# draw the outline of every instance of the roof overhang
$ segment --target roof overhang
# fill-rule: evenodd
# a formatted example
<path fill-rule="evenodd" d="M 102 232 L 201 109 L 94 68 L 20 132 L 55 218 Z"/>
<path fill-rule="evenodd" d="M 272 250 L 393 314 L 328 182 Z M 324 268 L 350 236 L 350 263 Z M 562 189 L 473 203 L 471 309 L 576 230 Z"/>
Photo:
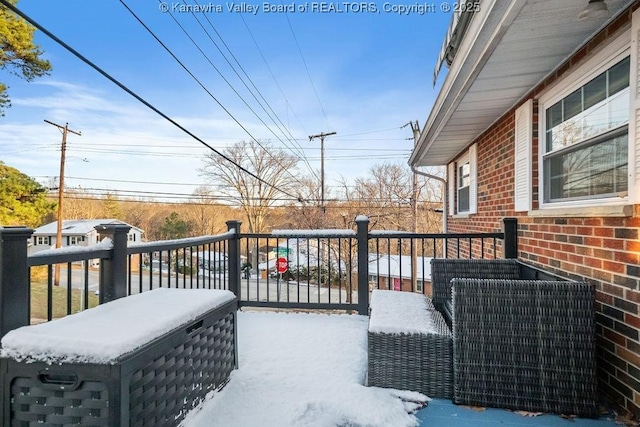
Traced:
<path fill-rule="evenodd" d="M 476 138 L 513 107 L 528 93 L 568 59 L 601 29 L 637 0 L 605 0 L 611 17 L 594 20 L 579 20 L 578 15 L 586 6 L 589 0 L 486 0 L 480 2 L 480 9 L 473 16 L 459 45 L 441 89 L 409 160 L 411 166 L 440 166 L 449 163 Z"/>

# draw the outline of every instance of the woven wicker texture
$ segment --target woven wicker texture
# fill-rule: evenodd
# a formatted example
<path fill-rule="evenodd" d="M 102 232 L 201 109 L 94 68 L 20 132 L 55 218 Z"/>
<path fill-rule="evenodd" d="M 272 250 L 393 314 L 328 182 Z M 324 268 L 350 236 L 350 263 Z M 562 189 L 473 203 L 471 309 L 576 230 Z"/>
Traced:
<path fill-rule="evenodd" d="M 75 390 L 57 391 L 42 387 L 40 382 L 33 378 L 18 378 L 11 384 L 11 408 L 13 415 L 10 426 L 41 426 L 45 425 L 52 426 L 72 425 L 83 426 L 110 426 L 109 419 L 108 405 L 109 401 L 107 388 L 105 384 L 100 382 L 84 382 L 81 387 Z"/>
<path fill-rule="evenodd" d="M 6 411 L 1 414 L 0 424 L 9 426 L 117 426 L 121 425 L 162 427 L 177 426 L 184 418 L 187 412 L 197 406 L 210 391 L 221 388 L 227 381 L 236 364 L 236 345 L 235 328 L 237 303 L 233 302 L 204 314 L 188 327 L 184 325 L 148 344 L 126 357 L 117 364 L 65 364 L 51 366 L 41 362 L 26 363 L 8 359 L 0 359 L 3 393 L 2 404 Z M 71 386 L 57 387 L 40 382 L 40 373 L 46 371 L 53 377 L 70 374 L 77 379 Z"/>
<path fill-rule="evenodd" d="M 231 313 L 210 326 L 192 336 L 185 342 L 150 363 L 133 374 L 130 385 L 130 408 L 131 426 L 175 426 L 183 419 L 187 412 L 197 406 L 205 397 L 208 392 L 223 387 L 235 365 L 234 334 L 234 315 Z"/>
<path fill-rule="evenodd" d="M 432 296 L 435 307 L 442 312 L 446 312 L 445 305 L 451 302 L 451 280 L 455 278 L 475 278 L 498 279 L 518 279 L 520 276 L 520 267 L 515 259 L 451 259 L 435 258 L 431 260 Z"/>
<path fill-rule="evenodd" d="M 524 280 L 474 279 L 453 279 L 453 343 L 454 403 L 595 417 L 598 415 L 594 303 L 595 297 L 594 288 L 585 282 Z"/>
<path fill-rule="evenodd" d="M 423 333 L 399 334 L 377 333 L 368 332 L 368 386 L 374 386 L 417 391 L 431 397 L 451 398 L 452 394 L 453 377 L 452 370 L 452 336 L 449 328 L 439 312 L 435 310 L 430 300 L 426 296 L 427 302 L 427 310 L 435 326 L 436 333 L 429 334 Z M 370 316 L 376 316 L 373 310 Z"/>

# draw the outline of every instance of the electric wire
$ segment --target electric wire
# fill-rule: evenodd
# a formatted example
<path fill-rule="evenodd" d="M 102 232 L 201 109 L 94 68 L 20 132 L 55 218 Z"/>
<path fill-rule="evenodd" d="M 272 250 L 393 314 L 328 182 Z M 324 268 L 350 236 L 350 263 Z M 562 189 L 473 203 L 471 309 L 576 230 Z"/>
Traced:
<path fill-rule="evenodd" d="M 271 68 L 253 33 L 250 29 L 244 18 L 244 14 L 240 14 L 240 17 L 244 24 L 246 29 L 250 36 L 271 76 L 280 92 L 287 105 L 287 106 L 291 105 Z M 302 128 L 306 134 L 310 134 L 302 123 L 295 111 L 292 108 L 292 112 L 298 123 Z"/>
<path fill-rule="evenodd" d="M 188 135 L 221 157 L 252 177 L 284 194 L 297 199 L 302 203 L 302 200 L 264 180 L 254 173 L 248 170 L 208 144 L 176 121 L 157 108 L 99 67 L 48 30 L 23 12 L 7 0 L 0 0 L 0 3 L 5 7 L 21 17 L 79 59 L 102 75 L 121 89 L 126 92 L 144 105 Z M 235 117 L 221 104 L 219 104 L 229 116 L 248 133 L 249 133 Z"/>
<path fill-rule="evenodd" d="M 120 190 L 97 188 L 88 188 L 72 189 L 70 188 L 65 190 L 65 198 L 86 198 L 93 197 L 93 200 L 104 200 L 104 197 L 109 196 L 114 198 L 119 201 L 124 201 L 128 197 L 153 197 L 157 198 L 162 197 L 167 199 L 182 200 L 191 200 L 195 199 L 206 200 L 222 200 L 231 202 L 238 201 L 234 197 L 222 195 L 198 195 L 182 193 L 153 191 L 135 190 Z M 385 203 L 390 201 L 386 198 L 372 198 L 368 199 L 358 199 L 358 202 L 365 204 L 366 203 Z M 408 197 L 406 200 L 396 199 L 393 200 L 393 206 L 401 206 L 410 204 Z M 339 203 L 353 202 L 352 200 L 346 199 L 333 198 L 324 200 L 328 202 Z M 281 197 L 272 199 L 279 202 L 297 202 L 297 199 Z M 322 201 L 318 198 L 305 199 L 306 202 L 317 203 Z M 261 197 L 247 197 L 246 200 L 261 201 Z"/>
<path fill-rule="evenodd" d="M 69 176 L 65 175 L 65 179 L 77 181 L 87 181 L 110 182 L 122 183 L 137 184 L 151 185 L 174 186 L 205 186 L 205 183 L 184 183 L 168 182 L 148 181 L 126 180 L 115 179 L 105 178 L 89 178 L 85 177 Z M 33 178 L 42 179 L 55 180 L 59 178 L 57 176 L 36 176 Z M 335 185 L 333 186 L 328 186 L 326 187 L 339 188 L 354 188 L 357 186 L 353 185 L 344 186 L 342 185 Z"/>
<path fill-rule="evenodd" d="M 192 198 L 188 199 L 176 198 L 166 198 L 166 200 L 138 199 L 132 199 L 125 198 L 121 199 L 117 199 L 117 203 L 130 203 L 143 204 L 160 205 L 183 206 L 211 206 L 213 205 L 204 201 L 197 202 Z M 343 201 L 349 205 L 348 206 L 336 205 L 338 206 L 328 205 L 324 207 L 328 210 L 339 210 L 344 211 L 345 208 L 359 210 L 376 209 L 380 209 L 380 206 L 354 205 L 348 203 L 350 201 Z M 69 194 L 65 195 L 65 199 L 72 200 L 80 200 L 87 201 L 104 202 L 105 197 L 95 196 L 90 196 L 88 197 Z M 394 205 L 392 209 L 413 209 L 413 206 L 403 204 L 401 205 Z M 237 208 L 240 206 L 229 204 L 224 204 L 220 203 L 212 206 L 222 206 L 229 208 Z M 280 208 L 291 208 L 285 204 L 284 206 L 277 206 Z M 433 209 L 429 209 L 427 210 L 434 211 Z M 300 207 L 292 207 L 296 209 Z"/>
<path fill-rule="evenodd" d="M 300 155 L 290 148 L 257 113 L 224 75 L 203 50 L 184 27 L 170 11 L 168 14 L 210 65 L 243 103 L 266 128 L 286 147 L 300 160 Z M 258 139 L 252 139 L 274 160 L 283 168 L 288 175 L 296 181 L 299 180 L 289 170 L 285 168 L 276 157 L 271 154 L 271 151 L 266 149 Z M 159 39 L 124 2 L 121 0 L 121 2 L 146 30 L 158 41 Z M 276 123 L 249 88 L 243 80 L 244 85 L 258 103 L 278 128 Z M 199 84 L 210 96 L 211 94 L 197 78 L 196 80 Z M 210 39 L 218 49 L 224 58 L 224 54 L 214 41 Z M 198 19 L 194 16 L 207 35 L 209 35 Z M 230 67 L 234 68 L 231 63 L 225 58 Z M 163 43 L 163 47 L 167 50 L 169 49 Z M 242 80 L 242 79 L 236 71 L 236 75 Z M 195 78 L 193 74 L 189 72 L 190 75 Z M 172 57 L 177 58 L 172 53 Z"/>
<path fill-rule="evenodd" d="M 205 13 L 204 17 L 228 52 L 257 93 L 267 106 L 273 115 L 278 121 L 282 127 L 280 127 L 251 90 L 222 50 L 204 27 L 196 14 L 192 11 L 193 16 L 214 45 L 232 69 L 236 75 L 242 82 L 247 90 L 251 93 L 254 98 L 282 133 L 285 138 L 298 150 L 299 158 L 304 161 L 304 153 L 301 146 L 296 141 L 289 128 L 284 124 L 279 116 L 275 111 L 251 78 L 221 35 Z M 308 162 L 304 162 L 309 166 L 310 171 L 314 173 Z M 193 0 L 195 4 L 199 6 L 197 0 Z M 283 128 L 287 131 L 286 134 Z M 295 151 L 291 149 L 292 153 Z M 186 4 L 185 0 L 182 1 Z"/>
<path fill-rule="evenodd" d="M 305 58 L 292 25 L 288 15 L 288 13 L 284 13 L 286 19 L 299 53 L 302 59 L 303 64 L 317 100 L 320 106 L 322 112 L 329 128 L 333 129 L 324 107 L 321 101 L 312 78 Z M 284 3 L 281 0 L 281 2 L 284 7 Z"/>
<path fill-rule="evenodd" d="M 265 148 L 251 133 L 248 129 L 237 120 L 231 113 L 195 75 L 186 66 L 175 54 L 138 16 L 123 0 L 119 0 L 120 2 L 134 18 L 165 50 L 194 80 L 244 131 L 249 135 L 251 139 L 276 161 L 284 171 L 297 181 L 298 179 L 273 156 L 270 151 Z M 210 63 L 223 79 L 240 98 L 245 104 L 268 129 L 271 130 L 262 120 L 233 87 L 213 64 L 210 60 Z M 184 29 L 170 12 L 169 14 L 201 52 L 206 57 L 204 53 Z M 271 184 L 269 186 L 279 191 L 284 191 Z M 239 164 L 234 162 L 235 166 Z M 260 179 L 261 182 L 267 182 Z"/>

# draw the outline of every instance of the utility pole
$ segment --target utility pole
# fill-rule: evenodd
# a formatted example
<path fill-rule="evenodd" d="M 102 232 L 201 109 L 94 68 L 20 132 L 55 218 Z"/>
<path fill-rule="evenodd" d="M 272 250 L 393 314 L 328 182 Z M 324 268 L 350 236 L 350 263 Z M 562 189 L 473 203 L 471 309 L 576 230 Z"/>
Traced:
<path fill-rule="evenodd" d="M 321 204 L 322 222 L 322 226 L 324 226 L 325 222 L 326 207 L 325 206 L 325 193 L 324 162 L 325 153 L 324 146 L 324 141 L 327 136 L 336 135 L 336 132 L 332 132 L 328 133 L 322 133 L 315 135 L 309 136 L 309 140 L 311 141 L 316 138 L 320 138 L 321 144 Z"/>
<path fill-rule="evenodd" d="M 68 132 L 81 136 L 81 132 L 72 130 L 68 128 L 68 122 L 63 126 L 44 119 L 45 122 L 58 128 L 62 133 L 61 153 L 60 166 L 58 196 L 57 223 L 57 230 L 55 248 L 60 248 L 62 240 L 63 203 L 64 199 L 64 173 L 66 154 L 66 143 Z M 60 269 L 59 264 L 56 264 L 55 269 L 55 277 L 54 282 L 55 286 L 59 286 L 60 276 Z"/>

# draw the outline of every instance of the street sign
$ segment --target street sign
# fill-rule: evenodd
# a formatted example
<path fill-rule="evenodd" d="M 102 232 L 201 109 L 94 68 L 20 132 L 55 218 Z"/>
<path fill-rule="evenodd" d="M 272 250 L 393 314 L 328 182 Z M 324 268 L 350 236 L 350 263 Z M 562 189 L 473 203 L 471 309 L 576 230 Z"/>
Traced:
<path fill-rule="evenodd" d="M 288 263 L 287 259 L 283 257 L 279 257 L 276 261 L 276 266 L 277 272 L 281 274 L 285 273 L 288 269 Z"/>

